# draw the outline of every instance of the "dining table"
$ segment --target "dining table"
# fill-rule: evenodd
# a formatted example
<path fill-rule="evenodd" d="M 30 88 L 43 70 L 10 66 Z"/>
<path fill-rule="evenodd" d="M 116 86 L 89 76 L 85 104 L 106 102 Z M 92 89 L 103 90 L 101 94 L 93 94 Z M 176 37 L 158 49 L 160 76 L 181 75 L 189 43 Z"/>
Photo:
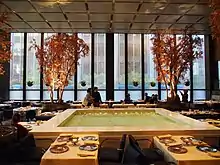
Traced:
<path fill-rule="evenodd" d="M 40 165 L 98 165 L 98 152 L 99 138 L 98 134 L 75 134 L 70 133 L 66 134 L 60 134 L 54 143 L 53 142 L 47 151 L 46 151 L 41 160 L 41 161 Z M 66 148 L 66 151 L 62 153 L 56 153 L 52 152 L 55 146 L 59 146 L 63 145 L 63 148 Z M 78 139 L 76 143 L 73 143 L 71 139 L 69 142 L 69 140 L 61 142 L 58 140 L 65 136 L 69 136 L 73 138 L 77 138 Z M 83 146 L 87 145 L 85 144 L 89 145 L 93 144 L 93 145 L 97 146 L 96 150 L 89 151 L 85 150 L 82 150 Z M 94 137 L 95 139 L 96 140 L 90 139 L 86 137 L 88 137 Z"/>
<path fill-rule="evenodd" d="M 204 142 L 201 141 L 202 144 L 194 145 L 188 145 L 190 146 L 185 145 L 182 139 L 193 138 L 194 140 L 194 137 L 189 135 L 185 135 L 183 136 L 172 136 L 171 139 L 173 139 L 175 141 L 173 145 L 182 145 L 186 152 L 184 153 L 176 153 L 169 150 L 169 146 L 171 146 L 171 143 L 164 143 L 160 141 L 162 140 L 158 138 L 158 136 L 153 137 L 153 142 L 155 147 L 159 148 L 163 153 L 165 158 L 165 161 L 171 163 L 175 165 L 220 165 L 220 151 L 218 151 L 214 153 L 202 151 L 198 149 L 198 147 L 199 145 L 210 146 Z"/>
<path fill-rule="evenodd" d="M 115 108 L 134 108 L 136 106 L 132 103 L 130 104 L 113 104 L 112 107 Z"/>

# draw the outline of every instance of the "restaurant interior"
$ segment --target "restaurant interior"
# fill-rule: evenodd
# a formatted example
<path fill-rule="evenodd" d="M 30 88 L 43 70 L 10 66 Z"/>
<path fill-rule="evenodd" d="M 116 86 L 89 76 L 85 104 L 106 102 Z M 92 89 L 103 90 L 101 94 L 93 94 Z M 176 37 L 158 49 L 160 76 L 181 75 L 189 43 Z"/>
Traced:
<path fill-rule="evenodd" d="M 0 165 L 169 165 L 220 165 L 220 51 L 219 46 L 220 36 L 220 2 L 216 0 L 69 0 L 0 0 Z"/>

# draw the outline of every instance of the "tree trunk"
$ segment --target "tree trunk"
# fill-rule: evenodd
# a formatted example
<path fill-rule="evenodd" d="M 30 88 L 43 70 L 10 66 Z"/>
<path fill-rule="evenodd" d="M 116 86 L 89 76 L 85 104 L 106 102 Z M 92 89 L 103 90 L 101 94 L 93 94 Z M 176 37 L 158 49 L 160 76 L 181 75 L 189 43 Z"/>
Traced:
<path fill-rule="evenodd" d="M 63 102 L 62 98 L 63 96 L 64 88 L 59 88 L 58 90 L 59 94 L 58 103 L 62 103 Z"/>
<path fill-rule="evenodd" d="M 168 100 L 169 92 L 169 91 L 167 87 L 166 88 L 167 98 Z"/>
<path fill-rule="evenodd" d="M 177 94 L 177 89 L 175 83 L 171 85 L 170 91 L 170 95 L 171 95 L 168 99 L 169 102 L 172 103 L 180 103 L 180 100 L 178 95 Z"/>
<path fill-rule="evenodd" d="M 55 102 L 53 100 L 53 89 L 54 88 L 50 87 L 50 99 L 51 103 Z"/>

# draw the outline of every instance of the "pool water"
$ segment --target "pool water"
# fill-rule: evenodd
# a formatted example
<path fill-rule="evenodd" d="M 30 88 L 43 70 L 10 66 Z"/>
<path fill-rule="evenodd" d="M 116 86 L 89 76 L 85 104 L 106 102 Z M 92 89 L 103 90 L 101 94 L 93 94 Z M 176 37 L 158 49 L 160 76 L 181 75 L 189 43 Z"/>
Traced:
<path fill-rule="evenodd" d="M 113 112 L 103 112 L 99 111 L 101 112 L 81 112 L 73 114 L 58 126 L 63 127 L 73 127 L 77 126 L 86 127 L 91 127 L 98 126 L 96 127 L 113 126 L 127 126 L 125 127 L 133 126 L 131 127 L 139 126 L 143 126 L 148 127 L 146 126 L 155 127 L 165 127 L 163 126 L 170 127 L 176 127 L 176 128 L 182 125 L 184 123 L 175 121 L 164 116 L 158 114 L 154 112 L 143 112 L 145 111 L 139 112 L 134 112 L 136 111 L 130 112 L 123 111 Z"/>

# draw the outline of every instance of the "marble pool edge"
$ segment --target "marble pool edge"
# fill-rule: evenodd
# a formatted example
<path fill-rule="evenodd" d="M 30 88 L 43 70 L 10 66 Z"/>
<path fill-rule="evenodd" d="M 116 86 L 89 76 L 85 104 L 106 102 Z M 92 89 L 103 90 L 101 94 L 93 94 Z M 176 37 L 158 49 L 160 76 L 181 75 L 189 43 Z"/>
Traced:
<path fill-rule="evenodd" d="M 113 109 L 114 111 L 123 110 L 127 111 L 132 110 L 139 110 L 148 111 L 153 110 L 157 113 L 164 116 L 176 121 L 181 121 L 179 122 L 187 123 L 191 125 L 189 128 L 184 127 L 173 128 L 169 128 L 165 126 L 162 128 L 158 128 L 151 126 L 151 128 L 147 127 L 120 127 L 116 126 L 112 127 L 79 127 L 81 126 L 75 127 L 58 127 L 61 123 L 74 113 L 77 111 L 86 111 L 91 110 L 91 111 L 95 110 L 112 111 L 111 109 L 99 108 L 92 109 L 69 109 L 57 115 L 51 119 L 45 122 L 39 126 L 34 128 L 31 132 L 36 137 L 52 136 L 56 136 L 62 133 L 96 133 L 104 135 L 112 134 L 110 135 L 125 133 L 131 134 L 146 135 L 154 135 L 165 134 L 169 133 L 175 135 L 184 135 L 188 134 L 191 135 L 220 136 L 220 128 L 215 127 L 207 123 L 198 121 L 194 119 L 187 117 L 175 112 L 172 112 L 162 108 L 117 108 Z"/>

